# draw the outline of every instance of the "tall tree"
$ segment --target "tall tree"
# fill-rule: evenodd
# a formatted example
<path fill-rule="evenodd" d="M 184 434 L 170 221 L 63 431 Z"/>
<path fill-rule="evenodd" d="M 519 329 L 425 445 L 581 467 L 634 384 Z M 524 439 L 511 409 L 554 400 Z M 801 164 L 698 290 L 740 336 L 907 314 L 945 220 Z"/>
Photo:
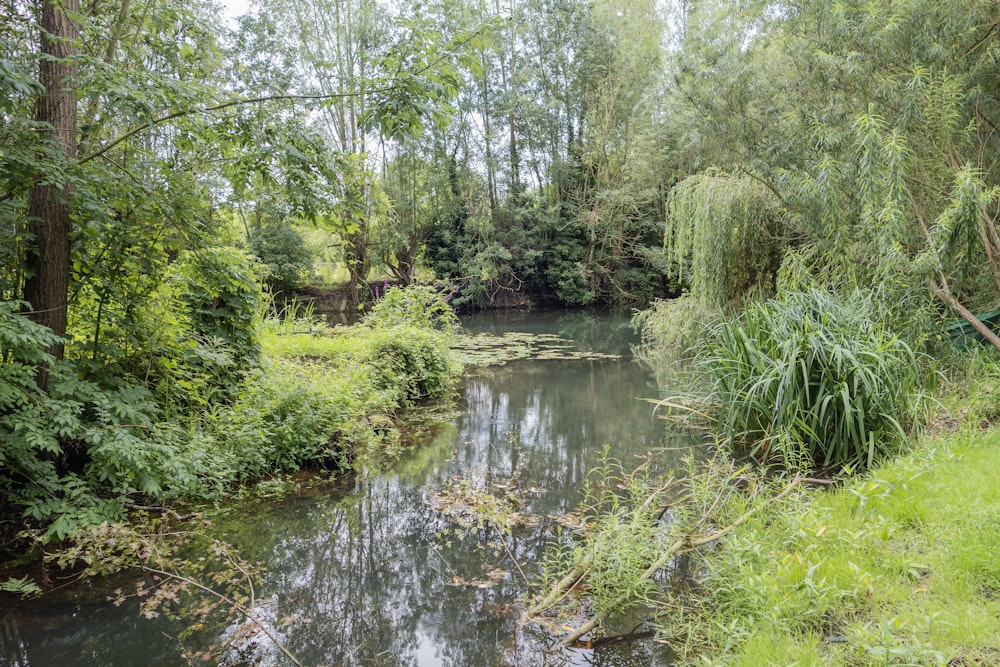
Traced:
<path fill-rule="evenodd" d="M 65 336 L 68 318 L 67 309 L 70 272 L 70 219 L 74 187 L 67 174 L 77 151 L 76 41 L 79 33 L 75 18 L 79 11 L 79 0 L 41 0 L 40 14 L 41 43 L 39 63 L 39 79 L 44 91 L 38 102 L 37 119 L 46 126 L 48 147 L 57 159 L 50 173 L 38 176 L 30 191 L 28 208 L 29 230 L 34 239 L 34 246 L 28 253 L 24 297 L 31 307 L 31 316 L 35 321 L 48 327 L 58 336 Z M 64 352 L 62 343 L 57 343 L 50 352 L 61 358 Z"/>

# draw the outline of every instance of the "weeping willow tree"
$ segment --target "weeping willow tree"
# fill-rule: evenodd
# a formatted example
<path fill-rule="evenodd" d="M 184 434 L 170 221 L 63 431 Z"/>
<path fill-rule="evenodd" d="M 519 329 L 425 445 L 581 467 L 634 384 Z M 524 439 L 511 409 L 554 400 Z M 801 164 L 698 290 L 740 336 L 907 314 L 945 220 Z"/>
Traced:
<path fill-rule="evenodd" d="M 779 210 L 777 198 L 768 188 L 752 178 L 714 172 L 688 177 L 673 189 L 668 200 L 664 243 L 669 258 L 678 267 L 679 277 L 690 282 L 690 295 L 708 305 L 723 308 L 738 307 L 749 292 L 767 293 L 773 290 L 775 276 L 780 265 L 782 250 L 779 234 Z"/>

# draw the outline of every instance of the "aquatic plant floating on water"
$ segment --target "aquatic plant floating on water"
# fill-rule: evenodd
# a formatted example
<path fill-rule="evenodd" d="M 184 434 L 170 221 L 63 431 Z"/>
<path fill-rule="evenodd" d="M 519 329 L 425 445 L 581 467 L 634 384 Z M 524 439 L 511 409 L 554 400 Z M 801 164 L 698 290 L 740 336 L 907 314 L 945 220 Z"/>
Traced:
<path fill-rule="evenodd" d="M 494 366 L 522 360 L 546 360 L 565 361 L 578 360 L 621 359 L 621 355 L 590 351 L 577 349 L 571 340 L 552 334 L 535 334 L 524 332 L 508 332 L 500 335 L 485 333 L 457 335 L 450 348 L 465 366 Z"/>

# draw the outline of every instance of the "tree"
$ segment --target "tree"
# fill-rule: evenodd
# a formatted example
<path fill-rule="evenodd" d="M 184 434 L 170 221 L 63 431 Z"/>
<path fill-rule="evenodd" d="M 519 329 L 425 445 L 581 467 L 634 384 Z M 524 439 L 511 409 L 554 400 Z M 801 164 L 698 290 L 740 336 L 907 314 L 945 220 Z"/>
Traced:
<path fill-rule="evenodd" d="M 46 126 L 46 148 L 56 157 L 50 174 L 38 174 L 30 190 L 28 209 L 29 230 L 34 239 L 34 246 L 27 254 L 27 278 L 24 285 L 24 298 L 31 308 L 31 316 L 34 321 L 50 328 L 56 336 L 62 337 L 66 334 L 70 265 L 70 217 L 75 187 L 66 174 L 77 153 L 76 42 L 79 31 L 74 19 L 79 10 L 78 0 L 41 0 L 39 79 L 44 91 L 38 101 L 37 119 Z M 54 356 L 61 358 L 64 352 L 63 343 L 57 343 L 49 349 Z M 43 375 L 39 384 L 46 385 Z"/>
<path fill-rule="evenodd" d="M 785 227 L 781 232 L 794 265 L 804 269 L 810 280 L 833 287 L 876 286 L 895 323 L 921 338 L 932 325 L 926 319 L 943 305 L 968 318 L 970 311 L 992 309 L 1000 295 L 996 215 L 998 89 L 996 18 L 993 3 L 697 3 L 688 15 L 676 69 L 671 137 L 687 173 L 713 165 L 747 176 L 776 195 Z M 804 271 L 791 271 L 800 285 Z"/>

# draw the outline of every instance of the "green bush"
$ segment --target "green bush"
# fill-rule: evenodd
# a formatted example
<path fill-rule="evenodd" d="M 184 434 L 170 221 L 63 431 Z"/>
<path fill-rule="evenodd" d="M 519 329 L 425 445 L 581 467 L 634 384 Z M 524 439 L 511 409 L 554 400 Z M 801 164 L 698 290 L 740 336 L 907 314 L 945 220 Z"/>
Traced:
<path fill-rule="evenodd" d="M 856 292 L 843 300 L 820 289 L 789 294 L 785 299 L 751 304 L 739 318 L 723 320 L 712 332 L 699 353 L 700 364 L 710 380 L 713 397 L 718 404 L 718 427 L 721 438 L 730 444 L 746 446 L 757 456 L 779 454 L 787 458 L 805 454 L 813 465 L 868 466 L 904 436 L 919 404 L 918 391 L 920 371 L 915 353 L 883 324 L 870 317 L 876 309 L 868 293 Z"/>
<path fill-rule="evenodd" d="M 418 400 L 441 396 L 450 388 L 455 372 L 446 338 L 436 331 L 408 326 L 374 329 L 366 338 L 367 351 L 362 361 L 373 369 L 373 383 L 381 390 L 391 392 L 397 396 L 401 405 L 411 405 Z"/>
<path fill-rule="evenodd" d="M 263 299 L 257 268 L 246 254 L 233 248 L 217 247 L 204 249 L 187 257 L 181 266 L 184 288 L 181 298 L 188 314 L 188 325 L 194 334 L 192 344 L 188 346 L 185 362 L 193 368 L 196 374 L 206 375 L 208 386 L 221 392 L 222 398 L 231 398 L 245 372 L 258 364 L 261 348 L 257 330 Z"/>
<path fill-rule="evenodd" d="M 81 378 L 73 364 L 56 360 L 43 351 L 56 340 L 51 331 L 17 314 L 17 303 L 0 303 L 0 448 L 0 487 L 4 501 L 38 524 L 47 527 L 47 535 L 62 539 L 77 527 L 122 519 L 127 498 L 141 495 L 159 500 L 198 487 L 198 475 L 183 457 L 184 433 L 178 426 L 162 420 L 162 411 L 146 388 L 123 382 L 110 388 Z M 49 374 L 47 392 L 40 391 L 34 380 L 39 363 L 47 365 Z"/>
<path fill-rule="evenodd" d="M 449 303 L 453 293 L 453 287 L 440 284 L 434 286 L 414 284 L 404 287 L 390 287 L 386 284 L 385 290 L 362 321 L 365 325 L 376 328 L 384 328 L 400 326 L 417 327 L 452 332 L 459 328 L 458 319 Z"/>
<path fill-rule="evenodd" d="M 286 225 L 273 224 L 265 226 L 250 240 L 250 250 L 267 268 L 266 281 L 272 292 L 288 295 L 304 288 L 313 276 L 313 257 L 302 236 L 294 229 Z"/>
<path fill-rule="evenodd" d="M 348 469 L 352 449 L 365 441 L 369 435 L 367 416 L 386 408 L 388 403 L 363 388 L 371 385 L 368 369 L 356 367 L 337 372 L 319 364 L 276 360 L 268 363 L 263 373 L 248 382 L 242 394 L 233 404 L 222 409 L 206 424 L 206 430 L 215 441 L 216 450 L 227 469 L 222 470 L 223 475 L 245 480 L 277 472 L 291 472 L 307 466 L 321 466 L 338 471 Z"/>
<path fill-rule="evenodd" d="M 44 349 L 56 341 L 51 331 L 21 316 L 18 303 L 0 302 L 0 512 L 22 514 L 48 538 L 61 539 L 80 529 L 124 519 L 131 503 L 159 503 L 176 497 L 212 498 L 241 482 L 312 466 L 341 472 L 349 467 L 355 452 L 371 444 L 396 442 L 397 434 L 386 417 L 419 400 L 445 394 L 457 371 L 451 360 L 447 333 L 433 327 L 453 328 L 457 321 L 441 295 L 428 288 L 396 289 L 364 326 L 295 334 L 297 326 L 267 334 L 268 356 L 258 363 L 257 314 L 251 307 L 259 294 L 250 266 L 241 255 L 220 249 L 190 259 L 181 280 L 163 298 L 165 304 L 187 303 L 192 328 L 183 327 L 183 313 L 158 333 L 161 345 L 151 390 L 132 377 L 104 375 L 101 383 L 85 376 L 75 362 L 54 360 Z M 48 391 L 41 391 L 34 380 L 41 364 L 49 368 Z M 226 400 L 192 399 L 219 386 Z M 194 328 L 193 341 L 179 337 Z"/>

